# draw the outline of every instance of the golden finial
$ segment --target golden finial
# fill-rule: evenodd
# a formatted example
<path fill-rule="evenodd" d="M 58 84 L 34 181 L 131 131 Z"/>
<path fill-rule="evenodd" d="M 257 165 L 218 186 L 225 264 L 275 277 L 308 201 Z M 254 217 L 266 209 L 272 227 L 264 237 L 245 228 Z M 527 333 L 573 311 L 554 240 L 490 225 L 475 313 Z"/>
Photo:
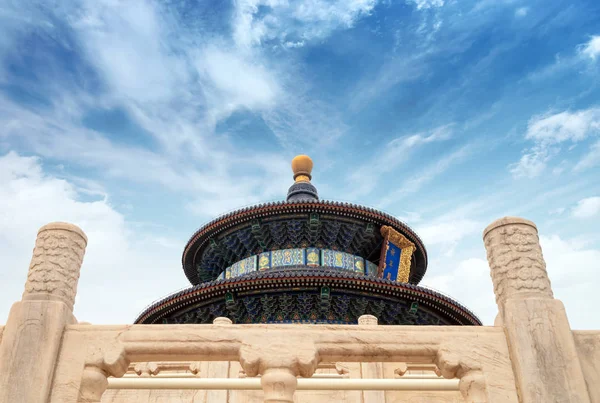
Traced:
<path fill-rule="evenodd" d="M 311 173 L 313 166 L 313 162 L 309 156 L 305 155 L 298 155 L 292 159 L 292 169 L 294 173 L 294 178 L 296 182 L 310 182 L 311 178 Z"/>

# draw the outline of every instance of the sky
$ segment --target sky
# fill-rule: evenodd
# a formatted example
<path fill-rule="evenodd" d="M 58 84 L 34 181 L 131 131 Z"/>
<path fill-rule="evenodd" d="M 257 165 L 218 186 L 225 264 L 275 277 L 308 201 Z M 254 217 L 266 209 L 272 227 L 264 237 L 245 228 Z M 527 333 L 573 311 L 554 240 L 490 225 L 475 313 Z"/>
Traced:
<path fill-rule="evenodd" d="M 496 219 L 510 214 L 536 222 L 555 297 L 563 301 L 573 329 L 600 329 L 600 179 L 600 2 L 593 0 L 565 1 L 557 0 L 243 0 L 234 1 L 148 0 L 0 0 L 0 323 L 5 323 L 11 304 L 20 299 L 38 228 L 51 221 L 68 221 L 81 227 L 89 238 L 74 311 L 79 320 L 96 324 L 131 323 L 148 304 L 189 285 L 181 267 L 181 252 L 194 230 L 218 215 L 251 204 L 284 199 L 292 180 L 290 162 L 295 154 L 309 154 L 314 162 L 313 181 L 323 199 L 353 202 L 378 208 L 406 222 L 422 237 L 428 250 L 429 267 L 421 284 L 453 296 L 491 326 L 497 311 L 482 238 L 483 228 Z"/>

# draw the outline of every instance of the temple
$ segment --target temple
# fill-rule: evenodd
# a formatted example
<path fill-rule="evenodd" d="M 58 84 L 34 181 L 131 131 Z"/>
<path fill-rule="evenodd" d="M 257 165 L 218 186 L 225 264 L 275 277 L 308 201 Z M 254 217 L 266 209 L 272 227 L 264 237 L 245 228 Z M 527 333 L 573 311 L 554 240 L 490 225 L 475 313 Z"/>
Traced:
<path fill-rule="evenodd" d="M 427 253 L 423 242 L 407 225 L 386 214 L 366 207 L 319 200 L 316 188 L 311 184 L 312 162 L 306 155 L 293 159 L 294 180 L 286 201 L 245 208 L 216 219 L 199 229 L 184 248 L 182 264 L 192 287 L 168 297 L 146 309 L 132 325 L 96 325 L 78 321 L 73 314 L 79 277 L 87 275 L 83 261 L 88 240 L 81 228 L 65 222 L 48 223 L 39 229 L 21 299 L 13 304 L 6 325 L 0 327 L 0 403 L 260 403 L 485 403 L 600 403 L 600 330 L 571 330 L 563 303 L 554 297 L 534 222 L 518 217 L 501 217 L 482 231 L 491 275 L 490 293 L 494 293 L 499 312 L 493 325 L 483 326 L 473 314 L 452 299 L 418 285 L 427 270 Z"/>
<path fill-rule="evenodd" d="M 311 182 L 313 162 L 307 155 L 299 155 L 292 160 L 294 182 L 289 189 L 286 201 L 263 204 L 238 210 L 217 218 L 200 228 L 191 238 L 184 249 L 182 258 L 183 270 L 193 286 L 157 302 L 141 314 L 134 323 L 191 324 L 211 323 L 216 317 L 228 317 L 235 323 L 309 323 L 356 324 L 361 315 L 373 315 L 384 325 L 482 325 L 476 316 L 451 298 L 418 285 L 427 270 L 427 251 L 422 241 L 410 227 L 386 213 L 363 206 L 319 199 L 317 190 Z"/>

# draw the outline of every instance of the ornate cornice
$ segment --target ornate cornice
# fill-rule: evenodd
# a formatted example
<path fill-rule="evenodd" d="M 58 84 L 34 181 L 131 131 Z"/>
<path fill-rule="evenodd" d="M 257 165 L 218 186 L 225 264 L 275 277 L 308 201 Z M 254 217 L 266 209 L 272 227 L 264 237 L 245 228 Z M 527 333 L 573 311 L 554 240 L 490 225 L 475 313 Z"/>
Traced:
<path fill-rule="evenodd" d="M 381 226 L 387 225 L 405 236 L 410 241 L 414 243 L 416 249 L 414 254 L 415 266 L 409 281 L 416 284 L 422 279 L 427 267 L 427 254 L 426 249 L 422 241 L 416 233 L 404 223 L 394 217 L 375 209 L 355 204 L 329 201 L 318 201 L 305 200 L 296 202 L 272 202 L 243 208 L 224 215 L 211 221 L 195 232 L 186 245 L 182 257 L 184 272 L 192 284 L 198 284 L 200 280 L 194 266 L 198 253 L 205 248 L 210 239 L 225 231 L 229 230 L 240 224 L 250 223 L 257 219 L 264 219 L 286 214 L 311 213 L 328 214 L 341 217 L 358 219 Z"/>

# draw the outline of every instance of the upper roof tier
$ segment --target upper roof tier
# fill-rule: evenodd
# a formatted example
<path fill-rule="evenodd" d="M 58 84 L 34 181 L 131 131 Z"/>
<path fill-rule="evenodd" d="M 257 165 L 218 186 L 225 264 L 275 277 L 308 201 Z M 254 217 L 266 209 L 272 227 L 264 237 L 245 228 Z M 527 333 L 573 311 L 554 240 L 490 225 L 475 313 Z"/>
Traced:
<path fill-rule="evenodd" d="M 423 278 L 427 267 L 427 254 L 424 244 L 415 232 L 398 219 L 378 210 L 354 204 L 319 200 L 316 188 L 310 183 L 313 163 L 309 156 L 301 155 L 294 158 L 292 162 L 295 183 L 290 187 L 286 201 L 267 203 L 240 209 L 224 215 L 201 227 L 189 240 L 183 252 L 182 261 L 185 274 L 193 285 L 214 280 L 231 265 L 244 259 L 268 251 L 312 247 L 345 252 L 364 259 L 378 265 L 384 240 L 380 228 L 385 225 L 405 236 L 415 247 L 410 266 L 409 283 L 416 284 Z"/>

